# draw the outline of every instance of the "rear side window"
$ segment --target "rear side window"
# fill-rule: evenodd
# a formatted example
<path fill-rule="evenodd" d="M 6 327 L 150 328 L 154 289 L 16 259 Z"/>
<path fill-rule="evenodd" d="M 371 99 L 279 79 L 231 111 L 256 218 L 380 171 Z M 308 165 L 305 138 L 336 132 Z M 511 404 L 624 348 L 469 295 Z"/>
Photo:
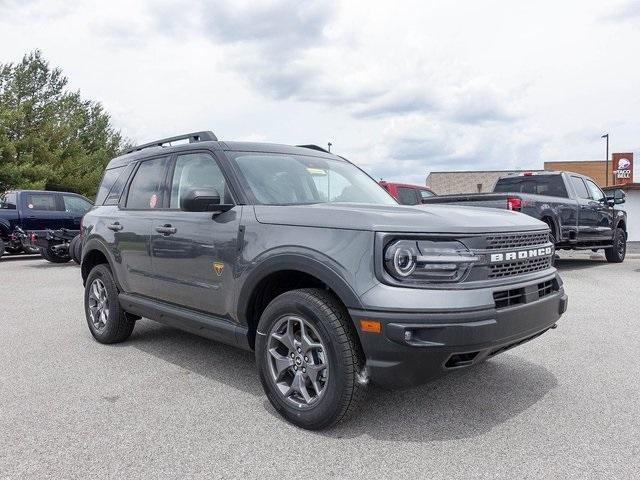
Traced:
<path fill-rule="evenodd" d="M 498 180 L 494 188 L 494 192 L 507 192 L 522 193 L 542 195 L 565 198 L 569 197 L 561 175 L 533 175 L 531 176 L 518 176 L 503 178 Z"/>
<path fill-rule="evenodd" d="M 590 196 L 585 185 L 583 180 L 579 177 L 572 176 L 571 179 L 577 195 L 579 198 L 586 199 L 590 199 Z"/>
<path fill-rule="evenodd" d="M 57 204 L 55 195 L 51 194 L 41 193 L 28 193 L 27 196 L 27 208 L 34 210 L 43 211 L 55 211 L 59 210 Z"/>
<path fill-rule="evenodd" d="M 133 178 L 129 188 L 126 207 L 132 209 L 153 209 L 162 207 L 162 190 L 165 177 L 166 157 L 149 160 L 141 163 Z"/>
<path fill-rule="evenodd" d="M 107 197 L 113 186 L 116 181 L 124 169 L 124 166 L 107 170 L 105 172 L 95 200 L 96 205 L 102 205 Z"/>
<path fill-rule="evenodd" d="M 418 202 L 415 189 L 403 187 L 397 187 L 399 202 L 404 205 L 416 205 Z"/>

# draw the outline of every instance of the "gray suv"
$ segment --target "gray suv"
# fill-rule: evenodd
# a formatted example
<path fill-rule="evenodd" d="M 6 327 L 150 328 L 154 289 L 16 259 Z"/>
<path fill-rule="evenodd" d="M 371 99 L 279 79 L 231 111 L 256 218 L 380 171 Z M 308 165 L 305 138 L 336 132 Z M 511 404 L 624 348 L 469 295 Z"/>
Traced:
<path fill-rule="evenodd" d="M 290 422 L 307 429 L 327 428 L 354 412 L 370 381 L 393 389 L 422 383 L 446 371 L 468 367 L 536 337 L 553 327 L 568 305 L 561 281 L 552 265 L 553 249 L 546 224 L 517 212 L 443 205 L 420 207 L 401 206 L 371 178 L 352 163 L 315 146 L 294 146 L 220 141 L 210 132 L 199 132 L 140 145 L 109 162 L 94 207 L 83 219 L 82 277 L 85 287 L 85 312 L 90 331 L 97 341 L 108 344 L 127 340 L 138 318 L 145 317 L 209 338 L 254 351 L 260 379 L 270 403 Z M 180 140 L 189 142 L 170 146 Z"/>

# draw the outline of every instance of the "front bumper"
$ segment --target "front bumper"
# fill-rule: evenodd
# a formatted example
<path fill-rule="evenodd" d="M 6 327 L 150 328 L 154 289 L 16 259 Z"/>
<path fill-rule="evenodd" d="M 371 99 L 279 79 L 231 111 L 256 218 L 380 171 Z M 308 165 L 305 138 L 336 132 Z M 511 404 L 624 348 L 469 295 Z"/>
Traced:
<path fill-rule="evenodd" d="M 390 388 L 400 388 L 423 383 L 447 371 L 471 366 L 540 335 L 553 327 L 567 308 L 567 298 L 559 278 L 555 274 L 545 280 L 525 285 L 519 285 L 517 290 L 525 294 L 522 303 L 508 306 L 498 305 L 461 309 L 454 305 L 448 310 L 416 312 L 393 311 L 349 310 L 356 325 L 366 358 L 367 373 L 374 383 Z M 380 333 L 365 332 L 360 329 L 360 320 L 376 320 L 383 325 Z M 553 283 L 553 289 L 539 297 L 536 287 L 545 281 Z"/>

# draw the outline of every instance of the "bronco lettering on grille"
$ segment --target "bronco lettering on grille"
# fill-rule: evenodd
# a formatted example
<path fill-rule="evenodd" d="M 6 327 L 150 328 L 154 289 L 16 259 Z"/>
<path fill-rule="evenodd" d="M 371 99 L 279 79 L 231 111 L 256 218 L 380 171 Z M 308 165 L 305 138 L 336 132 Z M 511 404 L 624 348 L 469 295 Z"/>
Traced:
<path fill-rule="evenodd" d="M 520 260 L 538 257 L 543 257 L 550 256 L 553 252 L 553 247 L 549 246 L 540 248 L 526 250 L 514 251 L 499 253 L 492 253 L 490 256 L 490 262 L 492 263 L 510 261 Z"/>

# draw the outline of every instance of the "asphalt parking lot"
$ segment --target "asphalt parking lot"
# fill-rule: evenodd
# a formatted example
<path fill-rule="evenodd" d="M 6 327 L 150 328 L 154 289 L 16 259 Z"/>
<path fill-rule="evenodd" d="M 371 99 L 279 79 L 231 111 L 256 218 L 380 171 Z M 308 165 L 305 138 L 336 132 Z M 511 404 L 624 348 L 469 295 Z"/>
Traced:
<path fill-rule="evenodd" d="M 636 478 L 640 469 L 640 260 L 636 254 L 620 265 L 609 265 L 599 256 L 565 254 L 558 264 L 571 302 L 557 329 L 473 369 L 455 373 L 418 388 L 394 393 L 373 388 L 358 417 L 336 429 L 319 433 L 305 432 L 284 422 L 272 409 L 262 393 L 251 354 L 141 319 L 129 341 L 118 346 L 103 346 L 92 340 L 84 319 L 79 268 L 75 264 L 56 265 L 32 256 L 0 259 L 0 478 L 412 478 Z"/>

